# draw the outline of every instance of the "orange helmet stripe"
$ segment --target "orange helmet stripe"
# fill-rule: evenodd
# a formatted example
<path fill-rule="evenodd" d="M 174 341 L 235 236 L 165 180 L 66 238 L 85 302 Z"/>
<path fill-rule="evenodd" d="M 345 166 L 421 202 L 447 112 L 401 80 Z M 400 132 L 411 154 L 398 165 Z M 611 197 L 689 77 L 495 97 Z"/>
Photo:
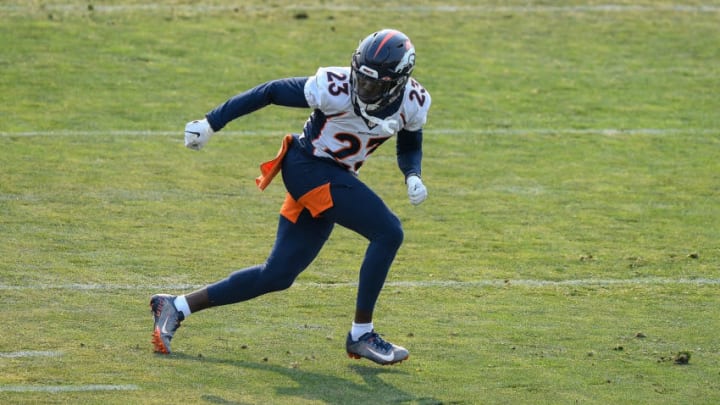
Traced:
<path fill-rule="evenodd" d="M 381 42 L 376 50 L 373 57 L 377 57 L 378 54 L 383 47 L 387 42 L 389 40 L 394 36 L 400 32 L 393 30 L 392 29 L 385 37 Z"/>

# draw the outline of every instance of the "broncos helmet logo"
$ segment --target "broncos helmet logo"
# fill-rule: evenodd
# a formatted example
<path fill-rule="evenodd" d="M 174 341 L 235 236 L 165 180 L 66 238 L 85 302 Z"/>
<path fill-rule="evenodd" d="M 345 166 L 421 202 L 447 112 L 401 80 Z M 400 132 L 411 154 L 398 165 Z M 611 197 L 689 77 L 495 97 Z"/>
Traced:
<path fill-rule="evenodd" d="M 413 70 L 415 63 L 415 50 L 409 40 L 406 43 L 406 51 L 402 58 L 398 63 L 394 70 L 396 73 L 405 74 L 409 74 Z"/>

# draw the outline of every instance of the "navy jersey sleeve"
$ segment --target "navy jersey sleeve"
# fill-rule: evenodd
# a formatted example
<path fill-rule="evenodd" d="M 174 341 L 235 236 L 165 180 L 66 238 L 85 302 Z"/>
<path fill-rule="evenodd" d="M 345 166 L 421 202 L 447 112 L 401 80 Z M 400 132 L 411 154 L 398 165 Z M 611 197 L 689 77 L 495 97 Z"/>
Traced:
<path fill-rule="evenodd" d="M 232 120 L 260 109 L 270 104 L 292 107 L 308 108 L 309 106 L 304 94 L 304 86 L 308 78 L 306 77 L 297 77 L 275 80 L 264 83 L 244 92 L 234 96 L 208 113 L 206 117 L 210 125 L 214 131 L 219 131 Z"/>
<path fill-rule="evenodd" d="M 398 166 L 406 178 L 412 174 L 421 175 L 422 145 L 423 134 L 422 129 L 415 131 L 404 130 L 398 131 L 396 149 Z"/>

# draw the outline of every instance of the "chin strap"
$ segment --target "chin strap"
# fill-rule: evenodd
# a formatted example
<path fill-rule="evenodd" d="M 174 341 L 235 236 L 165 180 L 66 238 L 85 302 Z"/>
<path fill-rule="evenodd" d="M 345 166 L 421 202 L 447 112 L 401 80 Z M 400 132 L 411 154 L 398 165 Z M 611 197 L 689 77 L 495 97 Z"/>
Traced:
<path fill-rule="evenodd" d="M 398 132 L 400 128 L 397 120 L 393 119 L 382 119 L 369 115 L 365 110 L 365 108 L 361 107 L 359 109 L 363 117 L 374 124 L 380 126 L 380 127 L 385 135 L 392 135 Z"/>

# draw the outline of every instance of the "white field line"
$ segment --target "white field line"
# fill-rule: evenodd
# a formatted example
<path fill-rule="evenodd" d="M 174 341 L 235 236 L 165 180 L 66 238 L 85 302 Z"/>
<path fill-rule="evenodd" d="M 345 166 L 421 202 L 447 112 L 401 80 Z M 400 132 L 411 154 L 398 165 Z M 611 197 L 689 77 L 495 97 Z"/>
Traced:
<path fill-rule="evenodd" d="M 550 280 L 516 279 L 464 281 L 438 280 L 416 281 L 402 281 L 386 282 L 385 287 L 428 288 L 496 288 L 519 287 L 542 288 L 597 286 L 599 287 L 628 286 L 690 285 L 703 286 L 720 285 L 720 279 L 714 278 L 667 278 L 651 277 L 649 278 L 614 279 L 575 279 L 554 281 Z M 59 290 L 82 291 L 114 291 L 123 290 L 146 291 L 179 291 L 194 290 L 204 285 L 192 284 L 140 285 L 126 284 L 84 284 L 80 283 L 58 284 L 14 285 L 0 284 L 0 291 L 7 290 Z M 310 289 L 319 288 L 353 288 L 357 286 L 357 282 L 329 283 L 299 282 L 294 284 L 294 287 Z"/>
<path fill-rule="evenodd" d="M 454 5 L 450 3 L 441 5 L 387 5 L 375 7 L 376 11 L 391 12 L 415 12 L 426 13 L 430 12 L 487 14 L 508 13 L 620 13 L 656 12 L 711 13 L 720 12 L 720 6 L 712 4 L 687 5 L 681 4 L 626 5 L 614 4 L 578 5 L 512 5 L 504 6 L 482 5 Z M 118 4 L 110 5 L 92 4 L 92 11 L 87 4 L 44 4 L 40 6 L 26 5 L 0 5 L 0 12 L 25 13 L 36 11 L 113 13 L 132 12 L 165 11 L 196 13 L 240 12 L 306 11 L 360 12 L 365 10 L 365 6 L 354 4 L 327 4 L 313 5 L 295 4 L 282 7 L 276 6 L 244 6 L 235 4 L 223 5 L 191 4 L 158 4 L 149 2 L 145 4 Z"/>
<path fill-rule="evenodd" d="M 91 384 L 89 385 L 0 385 L 0 392 L 16 392 L 20 393 L 37 392 L 51 393 L 74 392 L 108 391 L 132 391 L 141 389 L 136 385 L 115 385 Z"/>
<path fill-rule="evenodd" d="M 450 135 L 517 135 L 521 136 L 532 135 L 602 135 L 606 136 L 645 135 L 662 136 L 671 135 L 694 134 L 702 135 L 720 134 L 720 128 L 715 129 L 701 128 L 638 128 L 632 129 L 610 128 L 584 129 L 562 128 L 528 128 L 506 129 L 468 129 L 446 128 L 433 128 L 424 130 L 425 134 Z M 96 130 L 90 131 L 72 130 L 9 132 L 0 130 L 0 137 L 64 136 L 86 136 L 90 137 L 103 136 L 171 136 L 182 137 L 182 131 L 114 130 L 100 131 Z M 228 130 L 220 132 L 224 136 L 274 136 L 283 135 L 287 132 L 270 130 L 252 131 L 237 131 Z"/>
<path fill-rule="evenodd" d="M 17 351 L 15 352 L 0 352 L 0 358 L 16 358 L 39 357 L 58 357 L 62 355 L 62 352 L 54 351 Z"/>

